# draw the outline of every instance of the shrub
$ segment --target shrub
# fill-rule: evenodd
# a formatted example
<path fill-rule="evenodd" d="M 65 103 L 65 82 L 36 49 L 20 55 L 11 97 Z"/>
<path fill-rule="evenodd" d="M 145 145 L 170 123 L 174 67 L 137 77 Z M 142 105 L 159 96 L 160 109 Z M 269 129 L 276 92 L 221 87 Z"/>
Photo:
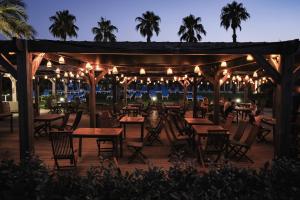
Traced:
<path fill-rule="evenodd" d="M 113 165 L 93 167 L 88 170 L 85 176 L 81 176 L 74 172 L 61 172 L 53 174 L 43 164 L 39 159 L 32 157 L 17 164 L 12 161 L 5 160 L 0 163 L 0 199 L 48 199 L 52 200 L 65 199 L 95 199 L 99 200 L 120 199 L 129 200 L 152 199 L 156 200 L 163 199 L 169 200 L 178 199 L 182 200 L 201 199 L 209 200 L 228 199 L 241 199 L 245 200 L 256 199 L 299 199 L 300 193 L 300 168 L 299 161 L 284 159 L 274 161 L 271 165 L 267 163 L 264 168 L 259 170 L 245 169 L 240 169 L 227 165 L 220 169 L 212 170 L 206 173 L 199 173 L 192 164 L 179 161 L 174 162 L 175 165 L 166 170 L 157 167 L 151 166 L 146 170 L 135 170 L 131 173 L 127 172 L 123 173 Z"/>

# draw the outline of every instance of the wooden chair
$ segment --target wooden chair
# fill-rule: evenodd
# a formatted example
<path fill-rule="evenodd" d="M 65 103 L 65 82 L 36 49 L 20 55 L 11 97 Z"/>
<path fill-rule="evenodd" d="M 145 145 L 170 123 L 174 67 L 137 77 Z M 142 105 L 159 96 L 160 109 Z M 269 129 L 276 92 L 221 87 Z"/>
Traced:
<path fill-rule="evenodd" d="M 226 119 L 224 126 L 223 124 L 224 129 L 230 130 L 230 128 L 231 128 L 234 117 L 235 116 L 231 113 L 229 114 L 228 115 Z"/>
<path fill-rule="evenodd" d="M 52 129 L 56 129 L 62 131 L 67 127 L 65 126 L 67 126 L 70 115 L 70 113 L 65 113 L 65 114 L 62 121 L 60 125 L 51 125 L 51 129 L 54 128 Z"/>
<path fill-rule="evenodd" d="M 65 129 L 70 131 L 70 130 L 74 131 L 78 126 L 81 120 L 81 119 L 83 112 L 84 111 L 78 111 L 76 114 L 74 122 L 71 124 L 67 124 L 65 127 Z"/>
<path fill-rule="evenodd" d="M 259 126 L 255 125 L 252 125 L 252 126 L 245 141 L 243 142 L 232 142 L 231 144 L 232 146 L 228 153 L 234 152 L 233 153 L 233 157 L 236 157 L 239 162 L 243 157 L 244 157 L 251 162 L 254 163 L 253 160 L 252 160 L 246 155 L 247 153 L 251 148 L 256 139 L 257 135 L 259 131 Z"/>
<path fill-rule="evenodd" d="M 232 148 L 236 147 L 233 145 L 238 142 L 240 142 L 241 139 L 248 124 L 248 122 L 244 120 L 240 120 L 239 122 L 236 130 L 229 142 L 229 150 L 230 152 L 231 148 Z"/>
<path fill-rule="evenodd" d="M 185 126 L 184 118 L 179 114 L 171 113 L 171 117 L 174 122 L 177 122 L 173 124 L 175 125 L 175 126 L 180 135 L 189 135 L 189 136 L 191 135 L 191 131 L 190 127 Z"/>
<path fill-rule="evenodd" d="M 213 162 L 215 165 L 218 162 L 222 155 L 223 154 L 227 155 L 227 146 L 229 138 L 229 136 L 227 132 L 227 130 L 208 130 L 208 134 L 203 149 L 201 144 L 198 148 L 199 150 L 199 159 L 200 159 L 203 166 L 205 166 L 205 163 Z M 215 156 L 215 158 L 213 160 L 209 159 L 209 156 Z"/>
<path fill-rule="evenodd" d="M 249 122 L 252 124 L 254 124 L 258 126 L 259 127 L 259 131 L 257 135 L 257 142 L 267 142 L 266 136 L 267 137 L 271 132 L 271 130 L 262 125 L 261 119 L 255 119 L 254 115 L 251 113 L 247 116 L 249 116 Z"/>
<path fill-rule="evenodd" d="M 146 127 L 147 131 L 148 131 L 145 137 L 145 143 L 146 145 L 150 145 L 150 146 L 154 144 L 156 142 L 160 144 L 163 144 L 160 138 L 160 134 L 163 128 L 164 124 L 163 118 L 161 117 L 160 116 L 157 124 L 155 127 Z"/>
<path fill-rule="evenodd" d="M 55 162 L 55 166 L 58 170 L 63 169 L 77 168 L 76 167 L 76 163 L 75 152 L 73 148 L 72 132 L 60 131 L 56 132 L 50 132 L 50 137 L 53 155 L 53 158 Z M 59 163 L 60 160 L 68 160 L 70 161 L 70 165 L 65 165 L 61 166 Z"/>
<path fill-rule="evenodd" d="M 146 162 L 147 157 L 142 153 L 143 147 L 144 149 L 144 144 L 143 142 L 139 142 L 129 141 L 128 143 L 127 141 L 127 146 L 130 151 L 132 151 L 132 155 L 129 158 L 128 163 L 132 163 L 134 161 L 139 159 L 141 162 L 145 164 Z"/>

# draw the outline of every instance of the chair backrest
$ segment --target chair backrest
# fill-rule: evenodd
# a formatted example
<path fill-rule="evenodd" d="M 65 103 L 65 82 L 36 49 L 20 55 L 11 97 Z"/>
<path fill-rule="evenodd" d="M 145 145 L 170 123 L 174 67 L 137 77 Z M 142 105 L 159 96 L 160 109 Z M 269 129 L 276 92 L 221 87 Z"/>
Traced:
<path fill-rule="evenodd" d="M 62 121 L 61 127 L 63 128 L 67 125 L 70 115 L 70 113 L 65 113 L 65 114 Z"/>
<path fill-rule="evenodd" d="M 224 129 L 230 130 L 234 117 L 234 115 L 233 114 L 229 114 L 227 117 L 224 125 Z"/>
<path fill-rule="evenodd" d="M 228 135 L 226 130 L 208 130 L 207 141 L 206 140 L 205 151 L 208 153 L 219 153 L 223 151 L 224 151 L 225 148 L 227 143 L 228 143 Z"/>
<path fill-rule="evenodd" d="M 171 145 L 172 144 L 175 142 L 175 137 L 174 139 L 170 131 L 170 123 L 168 118 L 165 118 L 163 119 L 165 123 L 164 124 L 164 129 L 166 133 L 167 138 Z"/>
<path fill-rule="evenodd" d="M 81 120 L 82 115 L 83 111 L 77 111 L 75 118 L 75 119 L 72 126 L 72 130 L 75 130 L 78 126 Z"/>
<path fill-rule="evenodd" d="M 245 138 L 244 144 L 248 146 L 250 148 L 256 139 L 257 135 L 260 130 L 260 127 L 256 125 L 252 125 L 251 129 L 250 130 L 246 139 Z"/>
<path fill-rule="evenodd" d="M 234 134 L 232 139 L 235 141 L 240 141 L 240 140 L 242 137 L 245 130 L 247 126 L 248 122 L 243 120 L 240 120 L 236 130 Z"/>
<path fill-rule="evenodd" d="M 50 132 L 50 137 L 52 148 L 54 159 L 58 158 L 59 159 L 66 159 L 74 157 L 73 143 L 72 136 L 72 132 L 60 131 L 56 132 Z"/>

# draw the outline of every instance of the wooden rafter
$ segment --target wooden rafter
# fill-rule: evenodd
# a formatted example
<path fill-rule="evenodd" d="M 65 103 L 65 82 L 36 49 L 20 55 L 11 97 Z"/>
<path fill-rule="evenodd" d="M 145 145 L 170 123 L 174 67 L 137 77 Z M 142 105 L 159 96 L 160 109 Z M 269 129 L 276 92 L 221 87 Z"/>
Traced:
<path fill-rule="evenodd" d="M 32 76 L 34 76 L 40 65 L 44 57 L 45 53 L 40 53 L 33 59 L 32 64 Z"/>
<path fill-rule="evenodd" d="M 259 54 L 253 53 L 252 55 L 255 60 L 256 60 L 257 64 L 261 66 L 267 73 L 269 75 L 274 79 L 276 83 L 279 83 L 281 78 L 280 73 L 267 61 L 266 60 L 263 56 Z"/>
<path fill-rule="evenodd" d="M 8 73 L 9 72 L 16 80 L 17 78 L 17 70 L 16 66 L 15 66 L 1 53 L 0 59 L 0 63 L 2 67 L 6 69 Z"/>

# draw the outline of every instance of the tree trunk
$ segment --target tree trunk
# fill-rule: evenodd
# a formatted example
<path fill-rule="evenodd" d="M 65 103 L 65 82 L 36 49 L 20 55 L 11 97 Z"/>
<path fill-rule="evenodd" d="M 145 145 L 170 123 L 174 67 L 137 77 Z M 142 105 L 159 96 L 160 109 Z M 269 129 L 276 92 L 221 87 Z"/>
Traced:
<path fill-rule="evenodd" d="M 147 42 L 151 42 L 151 37 L 149 36 L 147 36 Z"/>
<path fill-rule="evenodd" d="M 233 39 L 233 43 L 236 43 L 237 41 L 236 29 L 233 29 L 233 33 L 232 37 Z"/>

